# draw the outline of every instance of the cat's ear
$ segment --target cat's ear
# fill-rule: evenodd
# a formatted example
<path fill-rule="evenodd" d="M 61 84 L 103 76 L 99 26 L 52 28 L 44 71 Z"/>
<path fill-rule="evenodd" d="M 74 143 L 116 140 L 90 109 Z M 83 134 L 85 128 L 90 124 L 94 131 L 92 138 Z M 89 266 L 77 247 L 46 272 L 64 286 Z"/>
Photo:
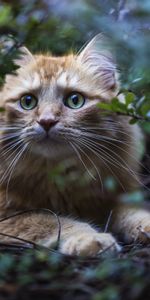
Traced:
<path fill-rule="evenodd" d="M 25 66 L 31 62 L 35 61 L 34 60 L 34 56 L 32 54 L 26 47 L 23 46 L 19 48 L 19 52 L 20 52 L 18 56 L 14 61 L 15 64 L 21 67 Z"/>
<path fill-rule="evenodd" d="M 100 79 L 102 84 L 104 84 L 106 89 L 114 91 L 118 86 L 118 77 L 116 65 L 114 58 L 113 50 L 110 46 L 109 40 L 101 34 L 99 34 L 93 38 L 84 48 L 82 48 L 79 54 L 77 59 L 79 59 L 81 64 L 85 66 L 87 70 L 87 72 L 92 74 L 96 79 Z"/>

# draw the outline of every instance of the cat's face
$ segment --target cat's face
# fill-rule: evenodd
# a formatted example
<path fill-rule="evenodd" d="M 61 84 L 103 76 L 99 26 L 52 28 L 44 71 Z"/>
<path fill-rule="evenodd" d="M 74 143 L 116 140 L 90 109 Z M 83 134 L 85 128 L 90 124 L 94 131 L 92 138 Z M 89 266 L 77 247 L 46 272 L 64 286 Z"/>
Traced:
<path fill-rule="evenodd" d="M 33 55 L 25 49 L 23 54 L 17 62 L 20 67 L 15 75 L 8 75 L 3 89 L 1 93 L 1 102 L 5 107 L 4 126 L 1 130 L 5 140 L 6 132 L 9 137 L 7 141 L 15 140 L 17 144 L 20 148 L 22 144 L 32 152 L 50 158 L 59 155 L 64 152 L 74 150 L 78 139 L 78 147 L 80 147 L 80 139 L 86 131 L 87 128 L 97 128 L 101 121 L 100 113 L 97 104 L 100 100 L 107 101 L 117 94 L 118 88 L 115 66 L 112 60 L 110 53 L 101 49 L 97 51 L 96 46 L 97 40 L 93 40 L 79 55 L 70 55 L 62 57 L 53 57 L 49 55 Z M 105 131 L 107 130 L 105 125 Z"/>

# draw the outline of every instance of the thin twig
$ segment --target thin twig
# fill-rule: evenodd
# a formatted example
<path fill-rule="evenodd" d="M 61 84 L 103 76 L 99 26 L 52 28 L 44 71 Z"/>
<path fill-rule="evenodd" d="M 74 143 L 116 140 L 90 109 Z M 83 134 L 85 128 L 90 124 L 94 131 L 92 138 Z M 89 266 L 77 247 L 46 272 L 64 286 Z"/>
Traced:
<path fill-rule="evenodd" d="M 57 220 L 58 225 L 58 229 L 57 242 L 55 248 L 56 251 L 59 247 L 60 240 L 61 234 L 61 225 L 60 220 L 57 214 L 50 210 L 51 209 L 41 208 L 37 208 L 35 209 L 31 209 L 18 212 L 14 214 L 8 216 L 1 219 L 0 218 L 0 222 L 2 222 L 15 217 L 20 215 L 25 214 L 32 212 L 46 212 L 54 215 Z M 15 238 L 21 241 L 32 244 L 32 245 L 36 246 L 38 245 L 34 243 L 23 239 L 12 236 L 9 236 Z M 0 233 L 1 235 L 5 235 L 4 234 Z"/>
<path fill-rule="evenodd" d="M 118 115 L 123 115 L 124 116 L 131 117 L 136 120 L 139 121 L 143 121 L 148 122 L 149 121 L 150 123 L 150 118 L 148 117 L 135 114 L 134 114 L 127 112 L 125 113 L 117 111 L 115 113 Z"/>
<path fill-rule="evenodd" d="M 118 4 L 117 10 L 116 13 L 116 21 L 122 21 L 124 17 L 126 10 L 125 5 L 126 7 L 126 0 L 120 0 Z"/>
<path fill-rule="evenodd" d="M 104 234 L 105 233 L 109 230 L 108 229 L 111 219 L 113 211 L 114 210 L 111 210 L 108 217 L 104 230 Z"/>
<path fill-rule="evenodd" d="M 45 250 L 51 252 L 55 252 L 55 248 L 54 250 L 52 249 L 50 249 L 42 245 L 37 244 L 31 241 L 21 238 L 17 237 L 13 235 L 2 233 L 0 231 L 0 235 L 3 236 L 7 237 L 23 242 L 27 244 L 32 245 L 33 250 L 34 249 L 41 250 Z M 31 247 L 28 246 L 28 248 L 32 249 L 31 248 Z"/>

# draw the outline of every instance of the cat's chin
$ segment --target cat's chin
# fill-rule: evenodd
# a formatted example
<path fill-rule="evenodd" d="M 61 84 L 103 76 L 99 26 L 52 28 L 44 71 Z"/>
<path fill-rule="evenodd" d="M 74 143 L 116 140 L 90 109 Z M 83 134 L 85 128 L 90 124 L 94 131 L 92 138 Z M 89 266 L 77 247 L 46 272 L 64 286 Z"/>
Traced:
<path fill-rule="evenodd" d="M 31 150 L 32 154 L 38 155 L 39 157 L 44 158 L 51 160 L 56 159 L 59 157 L 60 158 L 65 156 L 71 152 L 71 149 L 62 141 L 55 141 L 47 139 L 44 139 L 40 141 L 35 143 L 30 147 L 30 152 Z"/>

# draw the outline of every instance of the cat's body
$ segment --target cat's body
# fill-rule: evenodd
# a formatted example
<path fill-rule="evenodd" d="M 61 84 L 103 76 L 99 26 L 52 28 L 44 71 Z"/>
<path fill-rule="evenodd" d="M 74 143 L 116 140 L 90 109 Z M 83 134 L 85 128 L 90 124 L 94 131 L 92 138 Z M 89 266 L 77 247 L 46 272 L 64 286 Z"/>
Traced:
<path fill-rule="evenodd" d="M 146 211 L 128 207 L 124 208 L 120 203 L 120 195 L 124 192 L 132 191 L 138 182 L 137 174 L 138 168 L 138 140 L 140 135 L 138 127 L 129 125 L 129 120 L 115 114 L 104 115 L 97 105 L 101 100 L 106 102 L 118 94 L 118 81 L 115 66 L 110 53 L 106 50 L 96 50 L 97 38 L 96 37 L 78 56 L 70 55 L 60 58 L 50 56 L 39 55 L 33 56 L 30 52 L 25 53 L 18 63 L 21 67 L 17 72 L 17 76 L 11 75 L 6 78 L 6 82 L 1 93 L 1 106 L 5 106 L 6 111 L 1 116 L 1 148 L 0 171 L 1 179 L 0 202 L 0 212 L 3 217 L 15 212 L 25 209 L 38 208 L 48 208 L 59 215 L 62 228 L 60 250 L 64 253 L 90 255 L 94 255 L 108 247 L 109 250 L 120 250 L 114 238 L 108 233 L 99 233 L 86 222 L 90 222 L 103 230 L 111 213 L 112 213 L 109 228 L 122 235 L 129 241 L 134 239 L 147 240 L 138 227 L 142 225 L 142 230 L 149 232 L 150 226 L 150 214 Z M 0 224 L 0 231 L 29 239 L 43 244 L 50 247 L 57 239 L 58 225 L 55 217 L 41 213 L 31 213 L 10 219 Z M 114 191 L 106 188 L 105 183 L 111 176 L 115 181 Z"/>

